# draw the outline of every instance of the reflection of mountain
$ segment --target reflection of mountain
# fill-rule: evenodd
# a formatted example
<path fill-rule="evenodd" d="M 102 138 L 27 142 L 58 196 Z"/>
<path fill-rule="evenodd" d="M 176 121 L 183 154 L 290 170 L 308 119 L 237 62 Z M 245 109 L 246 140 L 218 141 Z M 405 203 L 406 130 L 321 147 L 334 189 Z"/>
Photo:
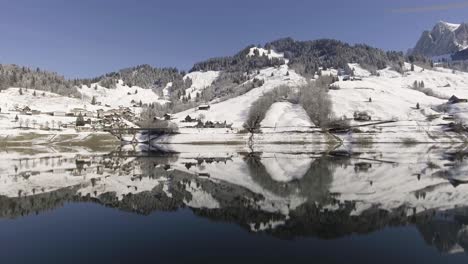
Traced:
<path fill-rule="evenodd" d="M 5 217 L 16 217 L 56 208 L 66 202 L 93 202 L 118 209 L 141 214 L 149 214 L 156 211 L 171 211 L 187 207 L 191 208 L 197 215 L 219 221 L 235 223 L 253 232 L 263 232 L 282 238 L 309 236 L 324 238 L 335 238 L 356 233 L 368 233 L 390 226 L 416 225 L 427 242 L 445 252 L 453 252 L 467 249 L 468 230 L 464 228 L 468 218 L 468 209 L 462 210 L 468 198 L 468 186 L 460 183 L 466 162 L 460 149 L 451 146 L 435 148 L 417 145 L 405 148 L 382 146 L 375 146 L 371 149 L 354 148 L 353 153 L 339 157 L 310 153 L 280 152 L 276 153 L 192 152 L 173 154 L 147 153 L 141 157 L 139 153 L 127 152 L 104 154 L 89 154 L 64 153 L 51 155 L 47 153 L 28 154 L 10 153 L 0 164 L 0 216 Z M 458 182 L 457 188 L 453 185 L 455 178 Z"/>

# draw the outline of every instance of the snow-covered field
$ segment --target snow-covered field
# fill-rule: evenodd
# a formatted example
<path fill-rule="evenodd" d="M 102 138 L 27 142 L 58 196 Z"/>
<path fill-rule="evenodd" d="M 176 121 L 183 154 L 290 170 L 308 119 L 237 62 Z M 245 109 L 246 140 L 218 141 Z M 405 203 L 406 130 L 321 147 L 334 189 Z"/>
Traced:
<path fill-rule="evenodd" d="M 120 106 L 126 106 L 139 105 L 140 102 L 144 104 L 154 103 L 158 103 L 163 104 L 167 102 L 164 98 L 160 98 L 154 91 L 150 89 L 146 89 L 136 86 L 130 87 L 126 85 L 121 80 L 117 83 L 115 88 L 107 88 L 102 86 L 98 84 L 91 84 L 91 87 L 84 85 L 78 90 L 88 102 L 92 102 L 91 101 L 94 96 L 99 103 L 100 101 L 102 106 L 108 105 L 109 107 L 116 108 Z"/>
<path fill-rule="evenodd" d="M 468 139 L 465 134 L 447 132 L 446 125 L 453 121 L 445 120 L 445 117 L 454 117 L 457 122 L 468 123 L 468 103 L 453 104 L 442 107 L 452 95 L 462 98 L 468 98 L 468 73 L 459 72 L 442 68 L 424 69 L 417 66 L 411 71 L 411 65 L 405 64 L 405 73 L 401 74 L 388 68 L 378 71 L 378 76 L 374 76 L 357 64 L 349 64 L 350 68 L 354 70 L 354 74 L 362 79 L 353 81 L 345 81 L 341 79 L 332 85 L 339 88 L 328 91 L 332 102 L 333 117 L 349 119 L 352 126 L 357 126 L 353 133 L 338 136 L 340 141 L 352 143 L 373 142 L 371 143 L 428 142 L 464 142 Z M 256 77 L 265 80 L 265 84 L 242 95 L 222 102 L 212 101 L 208 110 L 189 109 L 175 115 L 175 122 L 179 125 L 181 134 L 162 138 L 160 143 L 206 143 L 213 139 L 215 143 L 225 141 L 239 141 L 239 136 L 232 135 L 241 131 L 246 120 L 251 105 L 266 92 L 282 85 L 293 87 L 304 84 L 307 80 L 303 77 L 298 75 L 286 65 L 280 67 L 263 69 Z M 272 139 L 278 132 L 286 143 L 292 140 L 298 142 L 305 140 L 309 142 L 330 142 L 330 137 L 321 135 L 317 138 L 296 136 L 298 131 L 312 132 L 317 130 L 300 105 L 294 105 L 283 101 L 272 105 L 261 125 L 264 135 L 260 134 L 256 139 L 272 138 L 266 142 L 280 142 Z M 193 130 L 186 127 L 194 124 L 181 122 L 188 114 L 193 118 L 200 118 L 207 121 L 232 123 L 232 131 L 203 129 Z M 354 112 L 367 112 L 373 121 L 365 122 L 353 121 Z M 336 75 L 339 71 L 329 68 L 324 74 Z M 423 83 L 424 88 L 417 89 L 413 88 L 415 82 L 419 84 Z M 204 82 L 212 81 L 207 74 Z"/>

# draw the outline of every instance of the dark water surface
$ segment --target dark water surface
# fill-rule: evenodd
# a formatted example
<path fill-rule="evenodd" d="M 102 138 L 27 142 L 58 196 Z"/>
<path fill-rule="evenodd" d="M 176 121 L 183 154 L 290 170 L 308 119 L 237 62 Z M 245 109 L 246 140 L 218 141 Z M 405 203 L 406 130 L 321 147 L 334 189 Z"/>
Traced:
<path fill-rule="evenodd" d="M 292 148 L 271 151 L 251 152 L 219 147 L 202 147 L 169 153 L 144 154 L 132 152 L 96 153 L 39 150 L 35 152 L 16 150 L 5 151 L 0 166 L 0 237 L 1 263 L 296 263 L 468 263 L 468 189 L 465 184 L 466 170 L 464 146 L 375 146 L 336 152 L 314 151 Z"/>

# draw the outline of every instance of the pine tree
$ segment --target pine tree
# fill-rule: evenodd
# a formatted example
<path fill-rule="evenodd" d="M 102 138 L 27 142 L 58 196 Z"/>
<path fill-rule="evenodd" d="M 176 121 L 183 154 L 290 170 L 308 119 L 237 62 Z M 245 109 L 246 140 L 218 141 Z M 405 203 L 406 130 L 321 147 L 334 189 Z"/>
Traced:
<path fill-rule="evenodd" d="M 85 125 L 85 121 L 82 114 L 80 113 L 82 112 L 80 112 L 76 120 L 76 124 L 74 125 L 79 126 L 83 126 Z"/>
<path fill-rule="evenodd" d="M 93 96 L 91 102 L 92 105 L 96 105 L 96 100 L 95 96 Z"/>
<path fill-rule="evenodd" d="M 23 91 L 21 87 L 19 90 L 19 94 L 22 95 L 23 95 Z"/>
<path fill-rule="evenodd" d="M 36 90 L 33 91 L 33 96 L 36 96 Z"/>
<path fill-rule="evenodd" d="M 414 63 L 411 63 L 411 71 L 414 71 L 415 69 Z"/>

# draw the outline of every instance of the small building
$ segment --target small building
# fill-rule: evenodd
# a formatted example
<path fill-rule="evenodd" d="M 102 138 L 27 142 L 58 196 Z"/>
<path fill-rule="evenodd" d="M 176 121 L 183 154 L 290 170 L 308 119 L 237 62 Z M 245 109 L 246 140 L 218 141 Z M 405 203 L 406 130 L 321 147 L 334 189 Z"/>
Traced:
<path fill-rule="evenodd" d="M 198 110 L 209 110 L 210 109 L 210 105 L 200 105 L 199 107 L 198 105 Z"/>
<path fill-rule="evenodd" d="M 366 112 L 354 112 L 354 120 L 357 121 L 369 121 L 371 120 L 371 116 Z"/>
<path fill-rule="evenodd" d="M 97 112 L 97 117 L 103 117 L 104 113 L 104 110 L 102 109 L 98 109 Z"/>
<path fill-rule="evenodd" d="M 195 119 L 194 119 L 189 115 L 187 115 L 184 120 L 186 121 L 184 122 L 193 122 L 197 120 Z"/>
<path fill-rule="evenodd" d="M 451 104 L 464 103 L 468 102 L 468 100 L 467 99 L 463 99 L 456 97 L 458 96 L 452 95 L 453 96 L 449 98 L 448 103 Z"/>
<path fill-rule="evenodd" d="M 53 116 L 66 116 L 66 113 L 62 111 L 54 111 L 53 114 Z"/>
<path fill-rule="evenodd" d="M 168 113 L 167 113 L 163 116 L 164 118 L 164 120 L 171 120 L 172 119 L 172 115 Z"/>

